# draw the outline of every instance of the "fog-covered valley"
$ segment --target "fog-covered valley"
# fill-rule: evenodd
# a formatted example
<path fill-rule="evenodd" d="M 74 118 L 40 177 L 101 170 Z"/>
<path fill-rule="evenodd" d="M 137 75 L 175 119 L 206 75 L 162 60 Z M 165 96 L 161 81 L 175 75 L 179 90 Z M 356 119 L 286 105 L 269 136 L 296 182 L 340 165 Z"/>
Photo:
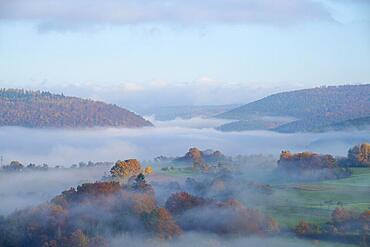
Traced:
<path fill-rule="evenodd" d="M 222 150 L 226 155 L 251 154 L 271 154 L 277 157 L 282 150 L 301 151 L 307 150 L 322 153 L 330 153 L 334 155 L 346 155 L 349 146 L 363 142 L 370 139 L 370 131 L 351 131 L 316 133 L 302 133 L 284 134 L 268 131 L 222 132 L 212 129 L 228 120 L 194 118 L 185 120 L 180 119 L 169 121 L 153 121 L 156 127 L 151 127 L 140 129 L 101 128 L 91 129 L 74 130 L 52 129 L 32 129 L 16 127 L 0 127 L 0 153 L 3 157 L 3 164 L 8 163 L 12 160 L 18 160 L 25 164 L 32 163 L 40 164 L 46 163 L 52 166 L 68 166 L 81 161 L 115 161 L 119 159 L 136 158 L 142 160 L 149 160 L 161 155 L 170 156 L 177 156 L 182 154 L 191 147 L 195 146 L 204 149 Z"/>
<path fill-rule="evenodd" d="M 153 173 L 145 176 L 144 184 L 155 190 L 155 202 L 157 207 L 169 209 L 184 232 L 177 237 L 166 240 L 156 238 L 137 228 L 131 228 L 125 233 L 115 233 L 109 224 L 102 234 L 111 246 L 121 246 L 122 242 L 132 241 L 132 246 L 186 246 L 197 241 L 197 246 L 317 246 L 352 246 L 357 240 L 335 240 L 316 235 L 323 240 L 319 242 L 297 238 L 293 230 L 301 220 L 309 221 L 313 218 L 321 223 L 330 220 L 331 212 L 339 206 L 350 209 L 355 205 L 357 215 L 366 207 L 368 198 L 367 192 L 368 184 L 366 173 L 355 169 L 355 176 L 341 175 L 337 178 L 329 177 L 319 178 L 328 171 L 324 169 L 317 172 L 320 176 L 308 174 L 317 178 L 300 181 L 286 173 L 277 171 L 278 160 L 285 156 L 280 151 L 302 152 L 306 151 L 345 157 L 352 146 L 370 140 L 370 133 L 365 131 L 284 134 L 268 131 L 221 132 L 213 128 L 228 121 L 217 119 L 194 118 L 165 121 L 151 120 L 156 126 L 140 129 L 107 128 L 75 129 L 34 129 L 14 127 L 0 127 L 0 153 L 3 157 L 2 161 L 4 166 L 15 160 L 21 162 L 25 168 L 17 171 L 0 171 L 0 198 L 1 202 L 0 215 L 13 217 L 24 209 L 54 205 L 59 197 L 68 199 L 68 193 L 83 193 L 67 191 L 72 187 L 82 190 L 81 184 L 104 183 L 112 178 L 112 165 L 118 160 L 139 159 L 142 167 L 149 166 L 153 168 Z M 173 195 L 190 196 L 189 200 L 200 204 L 181 214 L 172 211 L 169 202 Z M 258 231 L 235 218 L 235 212 L 253 221 L 261 221 Z M 201 151 L 200 162 L 192 152 L 191 147 L 197 147 L 201 150 L 220 150 L 223 154 L 211 151 Z M 107 217 L 111 219 L 115 214 L 107 209 L 96 216 L 99 221 Z M 48 164 L 49 168 L 45 170 L 27 169 L 29 162 L 38 165 Z M 101 210 L 98 203 L 99 199 L 94 197 L 89 203 L 93 203 L 88 210 Z M 68 209 L 70 214 L 74 211 L 86 210 L 84 205 L 77 204 L 74 209 Z M 231 231 L 225 235 L 218 232 L 218 228 Z M 264 226 L 275 227 L 275 221 L 279 228 L 278 232 Z M 130 181 L 122 190 L 130 190 Z M 228 228 L 229 224 L 237 224 L 237 228 Z M 108 161 L 104 164 L 93 165 L 99 161 Z M 93 217 L 95 211 L 89 211 L 89 217 Z M 347 184 L 352 187 L 351 192 L 346 188 Z M 304 170 L 298 176 L 306 176 Z M 141 205 L 149 202 L 139 201 Z M 184 199 L 175 197 L 175 201 Z M 315 194 L 311 191 L 321 191 Z M 96 241 L 90 238 L 90 243 Z"/>
<path fill-rule="evenodd" d="M 53 198 L 54 196 L 71 187 L 75 187 L 80 184 L 86 182 L 93 182 L 98 181 L 101 179 L 105 172 L 108 172 L 110 167 L 93 167 L 95 168 L 83 169 L 63 169 L 44 171 L 34 171 L 22 173 L 0 173 L 0 198 L 1 202 L 0 215 L 6 215 L 13 212 L 18 209 L 22 209 L 31 206 L 35 206 L 45 202 Z"/>
<path fill-rule="evenodd" d="M 195 242 L 200 246 L 314 246 L 318 244 L 308 239 L 297 238 L 296 234 L 306 234 L 298 230 L 301 220 L 323 222 L 330 219 L 331 212 L 339 205 L 349 208 L 370 198 L 366 195 L 368 183 L 359 176 L 354 184 L 345 171 L 340 183 L 350 183 L 356 195 L 349 197 L 347 189 L 333 185 L 329 182 L 321 182 L 321 176 L 327 172 L 324 168 L 315 175 L 309 172 L 309 181 L 289 180 L 289 174 L 278 170 L 278 160 L 283 158 L 281 151 L 288 150 L 295 152 L 307 151 L 346 157 L 349 147 L 370 140 L 370 132 L 360 131 L 285 134 L 269 131 L 221 132 L 214 128 L 229 120 L 197 118 L 162 121 L 150 119 L 155 126 L 138 129 L 114 128 L 64 129 L 36 129 L 16 127 L 0 127 L 2 165 L 6 165 L 15 160 L 23 164 L 23 168 L 9 167 L 0 172 L 0 231 L 9 231 L 9 224 L 18 218 L 19 224 L 30 224 L 35 221 L 26 217 L 36 217 L 38 224 L 59 221 L 66 239 L 55 236 L 59 243 L 70 245 L 74 241 L 92 246 L 121 246 L 123 242 L 131 242 L 133 246 L 186 246 Z M 122 182 L 121 192 L 109 193 L 111 181 L 115 179 L 112 166 L 116 160 L 139 159 L 142 167 L 151 166 L 154 173 L 146 174 L 143 182 L 137 177 L 134 182 Z M 119 217 L 114 210 L 123 199 L 115 198 L 121 194 L 135 205 L 132 213 L 121 222 L 126 230 L 119 230 L 111 220 Z M 359 240 L 338 241 L 317 235 L 321 239 L 320 246 L 349 246 Z M 64 226 L 59 216 L 48 215 L 48 207 L 60 207 L 62 215 L 67 214 L 69 226 Z M 148 208 L 155 205 L 150 214 L 158 211 L 158 219 L 164 222 L 148 226 Z M 105 226 L 95 226 L 92 233 L 78 220 L 99 222 Z M 2 243 L 17 243 L 7 232 Z M 311 187 L 325 194 L 324 198 L 310 193 Z M 192 150 L 192 146 L 203 150 L 219 150 L 223 153 Z M 103 191 L 99 190 L 100 185 L 109 186 Z M 81 196 L 87 202 L 74 201 Z M 360 214 L 366 203 L 355 212 Z M 138 226 L 140 222 L 144 223 L 145 230 Z M 306 176 L 303 169 L 298 176 Z M 124 194 L 133 193 L 133 198 Z M 187 209 L 189 202 L 194 205 Z M 98 193 L 95 197 L 88 193 Z M 70 229 L 78 229 L 69 234 Z M 46 163 L 49 169 L 43 169 Z M 259 222 L 256 226 L 250 222 Z M 147 188 L 149 192 L 140 191 Z M 146 172 L 144 168 L 138 171 Z M 101 161 L 107 163 L 93 163 Z"/>

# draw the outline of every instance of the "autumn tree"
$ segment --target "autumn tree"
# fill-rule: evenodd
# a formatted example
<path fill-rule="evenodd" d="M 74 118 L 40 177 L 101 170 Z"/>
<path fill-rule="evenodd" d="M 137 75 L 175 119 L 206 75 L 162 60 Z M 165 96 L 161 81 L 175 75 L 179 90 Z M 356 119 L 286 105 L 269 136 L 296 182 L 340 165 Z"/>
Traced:
<path fill-rule="evenodd" d="M 187 210 L 197 206 L 205 205 L 207 202 L 207 200 L 200 197 L 197 197 L 190 194 L 186 192 L 179 192 L 171 195 L 166 202 L 165 206 L 167 210 L 168 210 L 172 213 L 176 214 L 181 213 Z"/>
<path fill-rule="evenodd" d="M 120 160 L 116 162 L 114 166 L 111 168 L 110 172 L 113 178 L 117 178 L 118 180 L 123 181 L 127 180 L 129 177 L 133 176 L 137 176 L 141 171 L 141 166 L 139 161 L 135 159 L 128 159 L 130 160 L 120 161 Z"/>
<path fill-rule="evenodd" d="M 202 152 L 197 148 L 190 148 L 188 152 L 188 153 L 185 154 L 185 158 L 187 158 L 194 161 L 195 162 L 200 162 L 198 163 L 202 162 Z"/>
<path fill-rule="evenodd" d="M 153 170 L 152 166 L 147 166 L 144 170 L 144 174 L 147 175 L 151 174 L 153 171 Z"/>
<path fill-rule="evenodd" d="M 368 143 L 362 143 L 364 144 L 357 145 L 348 150 L 348 160 L 356 166 L 370 166 L 370 144 Z"/>
<path fill-rule="evenodd" d="M 169 239 L 177 236 L 181 234 L 181 229 L 177 224 L 170 213 L 164 208 L 157 208 L 148 213 L 144 214 L 143 218 L 144 218 L 145 225 L 148 230 L 155 232 L 158 237 L 164 239 Z"/>
<path fill-rule="evenodd" d="M 184 159 L 187 160 L 191 160 L 193 163 L 193 170 L 207 171 L 208 169 L 208 165 L 204 162 L 203 157 L 203 152 L 199 150 L 200 149 L 193 147 L 195 148 L 190 148 L 188 152 L 185 154 Z"/>

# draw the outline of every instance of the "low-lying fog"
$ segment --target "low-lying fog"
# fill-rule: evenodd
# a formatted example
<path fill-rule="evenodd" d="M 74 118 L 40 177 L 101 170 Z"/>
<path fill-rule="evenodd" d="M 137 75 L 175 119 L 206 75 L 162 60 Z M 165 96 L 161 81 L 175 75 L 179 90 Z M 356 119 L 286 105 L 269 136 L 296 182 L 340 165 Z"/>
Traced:
<path fill-rule="evenodd" d="M 57 170 L 55 169 L 47 171 L 16 173 L 0 173 L 0 200 L 1 204 L 0 209 L 0 215 L 3 215 L 11 213 L 17 209 L 21 209 L 48 201 L 63 191 L 68 189 L 71 187 L 75 187 L 84 182 L 94 182 L 100 180 L 106 171 L 109 171 L 109 167 L 91 167 L 93 168 L 77 169 Z"/>
<path fill-rule="evenodd" d="M 226 120 L 194 118 L 187 120 L 178 119 L 164 122 L 154 121 L 156 127 L 141 129 L 125 129 L 103 128 L 80 130 L 31 129 L 15 127 L 6 127 L 0 128 L 0 154 L 4 159 L 3 165 L 13 160 L 17 160 L 27 165 L 30 162 L 38 164 L 47 163 L 51 166 L 61 165 L 66 166 L 83 161 L 115 161 L 119 159 L 135 158 L 143 160 L 148 160 L 160 155 L 173 156 L 183 155 L 189 148 L 195 146 L 201 149 L 218 149 L 227 155 L 264 153 L 273 155 L 277 157 L 282 150 L 300 151 L 307 150 L 344 156 L 351 145 L 370 140 L 370 132 L 366 131 L 282 134 L 268 131 L 224 132 L 218 131 L 212 128 L 223 124 Z"/>
<path fill-rule="evenodd" d="M 370 132 L 363 131 L 341 132 L 284 134 L 266 131 L 226 132 L 218 131 L 212 128 L 224 124 L 225 120 L 195 118 L 187 120 L 179 119 L 164 122 L 153 121 L 156 127 L 141 129 L 129 129 L 103 128 L 79 130 L 31 129 L 15 127 L 6 127 L 0 128 L 0 154 L 3 158 L 3 165 L 7 164 L 12 160 L 17 160 L 26 165 L 30 163 L 41 164 L 46 163 L 50 166 L 58 165 L 68 167 L 81 161 L 114 161 L 121 159 L 136 158 L 142 160 L 150 160 L 159 155 L 174 156 L 182 156 L 191 147 L 197 146 L 201 149 L 212 149 L 219 150 L 230 157 L 239 154 L 272 154 L 277 158 L 282 150 L 302 151 L 306 150 L 337 155 L 346 155 L 348 148 L 356 144 L 370 140 Z M 100 180 L 105 173 L 109 171 L 109 166 L 76 169 L 50 169 L 46 171 L 15 173 L 0 173 L 0 215 L 6 215 L 11 213 L 15 210 L 37 205 L 51 199 L 63 191 L 87 181 L 92 182 Z M 301 246 L 313 246 L 313 243 L 285 236 L 265 239 L 252 237 L 244 238 L 226 239 L 210 234 L 190 232 L 183 235 L 175 242 L 159 243 L 148 242 L 135 236 L 122 236 L 112 239 L 112 246 L 121 246 L 122 242 L 132 241 L 132 246 L 187 246 L 191 243 L 197 242 L 197 246 Z M 160 189 L 156 188 L 157 195 L 161 195 Z M 238 194 L 240 198 L 244 197 Z"/>

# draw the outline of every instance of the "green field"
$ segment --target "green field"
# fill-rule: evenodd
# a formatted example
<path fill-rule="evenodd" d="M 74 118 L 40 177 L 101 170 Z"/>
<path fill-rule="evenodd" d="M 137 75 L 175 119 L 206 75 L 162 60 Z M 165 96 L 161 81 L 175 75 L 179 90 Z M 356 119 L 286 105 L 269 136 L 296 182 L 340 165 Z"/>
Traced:
<path fill-rule="evenodd" d="M 331 212 L 337 207 L 343 207 L 359 213 L 370 208 L 370 168 L 354 168 L 352 177 L 337 180 L 323 181 L 312 183 L 306 183 L 279 185 L 274 186 L 274 193 L 270 196 L 263 196 L 256 198 L 254 206 L 258 208 L 262 211 L 276 218 L 282 227 L 293 227 L 302 219 L 314 223 L 323 223 L 329 220 L 331 216 Z M 248 199 L 244 202 L 248 205 Z"/>
<path fill-rule="evenodd" d="M 311 223 L 323 224 L 330 221 L 332 212 L 336 207 L 341 207 L 352 210 L 356 213 L 360 213 L 366 210 L 370 210 L 370 168 L 353 168 L 351 177 L 335 180 L 327 180 L 315 182 L 283 182 L 274 175 L 274 171 L 265 171 L 252 175 L 247 172 L 249 176 L 246 180 L 240 179 L 241 194 L 237 194 L 235 198 L 244 203 L 247 207 L 257 209 L 263 213 L 276 219 L 282 229 L 292 232 L 301 219 Z M 284 242 L 293 246 L 320 246 L 325 247 L 338 246 L 347 247 L 356 246 L 351 244 L 327 241 L 322 241 L 298 238 L 293 235 L 285 237 Z M 181 178 L 192 177 L 196 177 L 200 174 L 195 173 L 190 169 L 181 168 L 159 173 L 165 176 Z M 248 182 L 254 179 L 272 186 L 272 193 L 264 193 L 248 190 Z"/>
<path fill-rule="evenodd" d="M 251 196 L 246 195 L 239 199 L 248 207 L 256 208 L 278 220 L 279 224 L 284 228 L 293 228 L 298 224 L 301 219 L 313 223 L 325 223 L 330 219 L 332 211 L 338 207 L 343 207 L 359 213 L 370 208 L 370 168 L 353 168 L 351 177 L 337 180 L 329 180 L 307 183 L 290 183 L 283 184 L 281 183 L 273 185 L 273 193 L 270 195 L 256 193 Z M 176 169 L 162 173 L 169 176 L 182 177 L 190 177 L 194 174 L 189 170 Z"/>

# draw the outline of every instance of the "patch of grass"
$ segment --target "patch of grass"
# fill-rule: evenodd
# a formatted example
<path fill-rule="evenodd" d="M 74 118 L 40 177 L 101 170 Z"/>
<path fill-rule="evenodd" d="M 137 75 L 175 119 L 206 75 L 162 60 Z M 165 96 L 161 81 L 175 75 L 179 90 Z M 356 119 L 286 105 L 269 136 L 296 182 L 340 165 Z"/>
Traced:
<path fill-rule="evenodd" d="M 370 209 L 370 168 L 354 168 L 352 177 L 336 180 L 330 180 L 311 183 L 296 183 L 280 184 L 274 187 L 274 191 L 273 195 L 256 198 L 254 206 L 258 208 L 263 212 L 275 217 L 283 227 L 293 228 L 301 219 L 313 223 L 324 223 L 330 220 L 331 214 L 334 209 L 338 207 L 343 207 L 359 213 Z M 246 198 L 246 205 L 250 204 Z"/>
<path fill-rule="evenodd" d="M 330 180 L 308 183 L 299 183 L 289 182 L 284 184 L 280 183 L 272 185 L 274 193 L 270 195 L 258 194 L 252 197 L 238 198 L 244 202 L 246 206 L 256 208 L 278 220 L 279 224 L 284 228 L 293 228 L 302 220 L 313 223 L 324 223 L 330 220 L 332 211 L 338 207 L 343 207 L 359 213 L 370 209 L 370 168 L 353 168 L 351 177 L 335 180 Z M 187 177 L 192 177 L 197 174 L 188 169 L 180 169 L 176 168 L 162 173 L 170 176 Z"/>

